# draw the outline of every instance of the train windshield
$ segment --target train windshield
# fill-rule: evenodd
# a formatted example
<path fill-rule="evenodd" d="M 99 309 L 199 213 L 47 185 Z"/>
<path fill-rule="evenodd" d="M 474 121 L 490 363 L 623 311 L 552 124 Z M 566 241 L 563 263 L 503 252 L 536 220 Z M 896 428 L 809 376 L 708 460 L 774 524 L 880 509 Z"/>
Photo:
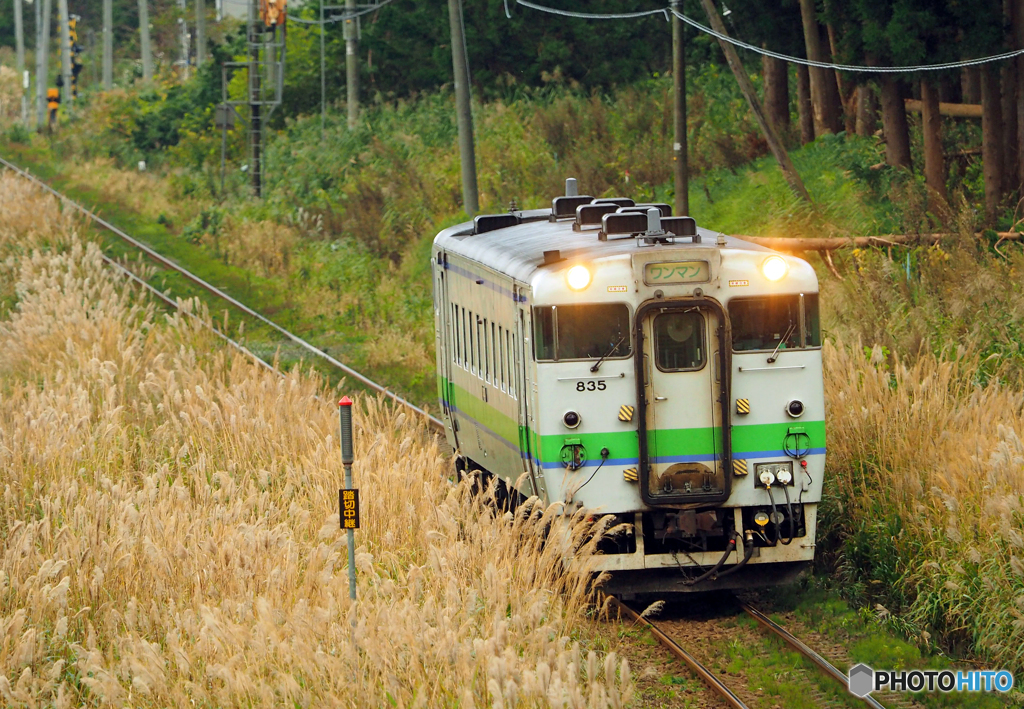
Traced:
<path fill-rule="evenodd" d="M 747 351 L 819 347 L 821 343 L 818 294 L 799 294 L 737 299 L 729 302 L 729 314 L 732 330 L 733 351 Z"/>
<path fill-rule="evenodd" d="M 624 303 L 548 306 L 534 307 L 534 335 L 536 359 L 551 361 L 629 357 L 632 353 L 630 334 L 630 311 Z"/>

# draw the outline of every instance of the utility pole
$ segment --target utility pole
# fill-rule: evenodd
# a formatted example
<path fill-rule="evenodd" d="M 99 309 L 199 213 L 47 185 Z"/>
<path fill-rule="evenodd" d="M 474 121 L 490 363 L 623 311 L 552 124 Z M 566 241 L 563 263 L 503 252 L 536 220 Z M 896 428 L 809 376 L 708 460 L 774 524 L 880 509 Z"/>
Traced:
<path fill-rule="evenodd" d="M 344 24 L 346 47 L 346 73 L 347 95 L 347 124 L 350 131 L 356 127 L 359 111 L 359 79 L 358 56 L 358 20 L 352 17 L 356 11 L 356 0 L 345 0 L 345 13 L 350 19 L 346 19 Z"/>
<path fill-rule="evenodd" d="M 256 197 L 261 198 L 261 184 L 262 110 L 260 51 L 262 40 L 263 24 L 260 19 L 258 0 L 251 0 L 249 12 L 249 21 L 247 29 L 250 54 L 250 59 L 248 71 L 250 106 L 250 136 L 251 158 L 250 170 L 253 189 Z"/>
<path fill-rule="evenodd" d="M 811 199 L 772 123 L 767 119 L 755 90 L 733 46 L 720 38 L 719 43 L 755 118 L 765 137 L 770 149 L 777 161 L 789 186 L 800 197 L 811 203 Z M 711 0 L 700 0 L 709 18 L 713 29 L 723 36 L 729 35 Z"/>
<path fill-rule="evenodd" d="M 180 60 L 181 70 L 181 76 L 183 80 L 189 79 L 189 37 L 186 19 L 186 13 L 187 7 L 186 0 L 178 0 L 179 8 L 181 15 L 178 20 L 181 58 Z"/>
<path fill-rule="evenodd" d="M 673 46 L 674 114 L 674 186 L 675 190 L 674 211 L 677 215 L 689 215 L 688 184 L 687 107 L 686 109 L 685 46 L 684 24 L 676 14 L 679 10 L 679 0 L 671 0 L 672 14 Z"/>
<path fill-rule="evenodd" d="M 195 35 L 196 45 L 196 64 L 197 70 L 206 60 L 206 11 L 205 0 L 196 0 L 196 31 Z"/>
<path fill-rule="evenodd" d="M 16 60 L 18 79 L 19 83 L 22 87 L 21 98 L 21 121 L 24 126 L 27 122 L 27 99 L 24 82 L 25 71 L 24 67 L 25 59 L 24 30 L 22 0 L 13 0 L 15 16 L 16 48 Z"/>
<path fill-rule="evenodd" d="M 61 74 L 64 86 L 61 98 L 62 104 L 69 112 L 73 98 L 72 83 L 71 54 L 72 50 L 69 24 L 70 20 L 68 5 L 68 0 L 58 0 L 59 15 L 60 59 Z"/>
<path fill-rule="evenodd" d="M 471 105 L 470 82 L 464 30 L 461 0 L 448 0 L 455 89 L 459 148 L 460 152 L 463 200 L 466 213 L 473 217 L 479 210 Z"/>
<path fill-rule="evenodd" d="M 325 28 L 324 5 L 325 0 L 320 0 L 319 8 L 320 18 L 319 26 L 320 32 L 320 73 L 321 95 L 321 141 L 325 141 L 326 101 L 325 60 Z"/>
<path fill-rule="evenodd" d="M 144 81 L 148 82 L 152 80 L 153 76 L 153 58 L 151 50 L 148 7 L 148 0 L 138 0 L 139 10 L 140 42 L 140 47 L 142 56 L 143 74 Z"/>
<path fill-rule="evenodd" d="M 37 129 L 42 130 L 47 124 L 47 106 L 46 93 L 48 81 L 48 59 L 50 39 L 50 23 L 52 12 L 52 0 L 36 0 L 37 36 L 36 46 L 37 70 Z"/>
<path fill-rule="evenodd" d="M 112 17 L 112 0 L 103 0 L 103 55 L 102 82 L 105 90 L 110 90 L 112 87 L 113 56 Z"/>

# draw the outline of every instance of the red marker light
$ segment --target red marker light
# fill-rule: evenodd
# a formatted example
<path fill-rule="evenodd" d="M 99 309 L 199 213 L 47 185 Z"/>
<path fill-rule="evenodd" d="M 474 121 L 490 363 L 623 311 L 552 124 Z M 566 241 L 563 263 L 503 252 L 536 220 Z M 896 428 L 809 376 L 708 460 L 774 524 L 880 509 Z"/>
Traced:
<path fill-rule="evenodd" d="M 802 459 L 800 462 L 802 467 L 806 468 L 807 466 L 807 461 Z"/>
<path fill-rule="evenodd" d="M 339 401 L 338 406 L 353 406 L 353 401 L 347 396 L 343 396 L 341 400 Z"/>

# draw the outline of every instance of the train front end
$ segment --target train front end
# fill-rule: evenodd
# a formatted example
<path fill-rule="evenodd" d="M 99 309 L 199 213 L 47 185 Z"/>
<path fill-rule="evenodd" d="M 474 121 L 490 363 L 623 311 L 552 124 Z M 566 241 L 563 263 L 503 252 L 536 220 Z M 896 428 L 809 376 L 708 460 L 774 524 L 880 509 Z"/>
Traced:
<path fill-rule="evenodd" d="M 533 343 L 539 418 L 534 448 L 547 498 L 609 514 L 629 524 L 602 542 L 599 568 L 612 573 L 605 589 L 622 595 L 698 591 L 782 583 L 797 577 L 813 559 L 817 508 L 821 495 L 825 448 L 824 405 L 816 275 L 806 261 L 702 230 L 688 238 L 635 239 L 635 247 L 594 253 L 594 258 L 571 258 L 538 270 L 533 282 Z"/>

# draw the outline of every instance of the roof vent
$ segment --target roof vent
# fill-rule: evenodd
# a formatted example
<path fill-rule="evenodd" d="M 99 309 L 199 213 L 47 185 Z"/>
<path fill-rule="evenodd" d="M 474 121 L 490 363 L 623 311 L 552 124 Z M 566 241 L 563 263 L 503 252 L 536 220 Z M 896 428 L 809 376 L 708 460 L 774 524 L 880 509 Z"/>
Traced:
<path fill-rule="evenodd" d="M 593 200 L 593 203 L 598 204 L 614 204 L 620 207 L 629 207 L 636 206 L 635 201 L 629 198 L 622 198 L 617 197 L 613 198 L 598 198 Z"/>
<path fill-rule="evenodd" d="M 678 237 L 692 237 L 693 243 L 700 243 L 700 237 L 697 231 L 696 223 L 693 217 L 687 216 L 678 216 L 676 217 L 663 217 L 662 222 L 662 228 Z"/>
<path fill-rule="evenodd" d="M 477 235 L 496 230 L 514 226 L 521 223 L 521 217 L 517 214 L 497 214 L 493 215 L 479 215 L 473 219 L 474 227 L 473 234 Z"/>
<path fill-rule="evenodd" d="M 567 178 L 565 182 L 565 196 L 570 197 L 574 197 L 579 196 L 577 179 L 573 178 Z"/>
<path fill-rule="evenodd" d="M 645 213 L 650 208 L 657 208 L 660 212 L 662 217 L 670 217 L 672 213 L 672 209 L 670 205 L 663 203 L 641 203 L 634 206 L 617 207 L 619 212 L 630 212 L 637 211 Z"/>
<path fill-rule="evenodd" d="M 644 212 L 635 209 L 606 214 L 602 216 L 602 227 L 598 234 L 598 240 L 605 241 L 612 236 L 624 236 L 635 237 L 645 243 L 675 243 L 675 239 L 682 237 L 690 237 L 692 243 L 700 243 L 700 237 L 697 233 L 695 220 L 691 217 L 662 217 L 662 211 L 656 206 L 649 206 Z"/>
<path fill-rule="evenodd" d="M 583 227 L 592 226 L 600 227 L 602 224 L 602 218 L 605 214 L 614 213 L 620 208 L 613 204 L 588 204 L 577 207 L 576 212 L 576 221 L 573 226 L 574 231 L 582 231 Z"/>
<path fill-rule="evenodd" d="M 644 233 L 648 228 L 648 215 L 640 212 L 614 212 L 603 215 L 601 230 L 598 235 L 599 240 L 606 241 L 609 236 L 632 236 Z"/>
<path fill-rule="evenodd" d="M 591 203 L 594 197 L 587 195 L 580 195 L 578 196 L 563 196 L 557 197 L 552 200 L 552 208 L 550 220 L 553 221 L 564 218 L 575 218 L 577 207 Z"/>

